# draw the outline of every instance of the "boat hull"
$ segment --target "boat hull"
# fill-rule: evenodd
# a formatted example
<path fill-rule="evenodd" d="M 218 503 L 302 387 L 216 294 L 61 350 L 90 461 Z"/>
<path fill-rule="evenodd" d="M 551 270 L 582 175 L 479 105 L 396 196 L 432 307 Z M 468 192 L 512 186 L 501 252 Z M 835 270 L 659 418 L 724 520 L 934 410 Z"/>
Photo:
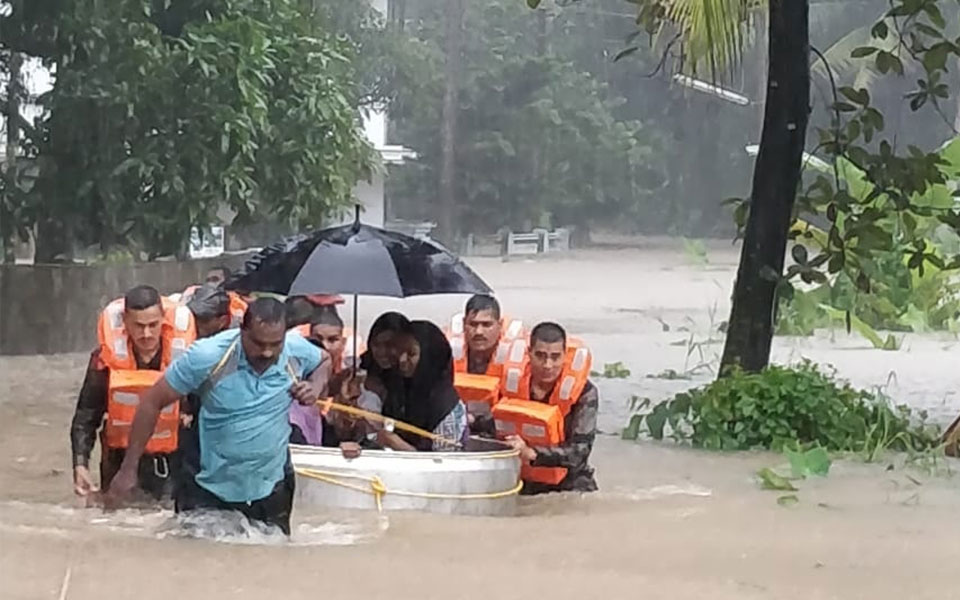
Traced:
<path fill-rule="evenodd" d="M 511 516 L 515 514 L 517 502 L 517 491 L 520 474 L 520 463 L 517 452 L 498 443 L 484 440 L 472 440 L 465 452 L 393 452 L 378 450 L 364 450 L 358 458 L 346 460 L 338 449 L 295 445 L 290 446 L 293 463 L 297 471 L 297 481 L 295 505 L 298 509 L 344 508 L 349 509 L 378 509 L 378 499 L 383 510 L 411 510 L 445 514 L 499 516 Z"/>

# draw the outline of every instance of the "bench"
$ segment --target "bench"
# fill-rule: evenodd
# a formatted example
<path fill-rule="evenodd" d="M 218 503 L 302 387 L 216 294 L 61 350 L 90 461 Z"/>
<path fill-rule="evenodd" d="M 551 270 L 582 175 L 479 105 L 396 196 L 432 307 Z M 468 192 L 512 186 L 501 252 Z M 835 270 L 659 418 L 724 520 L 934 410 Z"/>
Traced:
<path fill-rule="evenodd" d="M 569 250 L 570 231 L 566 229 L 561 228 L 551 232 L 545 229 L 539 228 L 527 233 L 508 232 L 504 235 L 502 251 L 504 256 L 521 255 L 531 255 L 554 252 L 560 252 Z"/>
<path fill-rule="evenodd" d="M 437 227 L 436 223 L 428 222 L 417 222 L 396 220 L 386 222 L 385 227 L 388 230 L 404 234 L 419 239 L 430 240 L 432 231 Z"/>

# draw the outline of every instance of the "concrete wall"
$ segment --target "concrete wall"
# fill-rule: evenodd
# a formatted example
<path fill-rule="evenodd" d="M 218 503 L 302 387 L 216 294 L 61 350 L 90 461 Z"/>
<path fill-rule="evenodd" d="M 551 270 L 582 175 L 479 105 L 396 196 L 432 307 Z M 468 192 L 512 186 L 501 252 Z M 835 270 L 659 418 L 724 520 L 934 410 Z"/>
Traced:
<path fill-rule="evenodd" d="M 92 350 L 96 341 L 96 321 L 99 311 L 111 300 L 122 295 L 128 289 L 139 284 L 153 285 L 164 294 L 180 291 L 189 285 L 202 280 L 207 270 L 214 265 L 225 264 L 232 268 L 239 268 L 245 258 L 233 256 L 179 263 L 165 262 L 109 266 L 55 265 L 0 265 L 0 355 L 49 354 Z"/>

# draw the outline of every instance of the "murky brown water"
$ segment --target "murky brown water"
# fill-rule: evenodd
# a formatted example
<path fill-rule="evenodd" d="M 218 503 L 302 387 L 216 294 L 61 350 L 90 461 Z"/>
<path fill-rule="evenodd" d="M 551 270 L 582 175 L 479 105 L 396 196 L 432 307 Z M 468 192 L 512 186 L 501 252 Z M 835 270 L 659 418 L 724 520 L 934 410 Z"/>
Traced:
<path fill-rule="evenodd" d="M 0 358 L 0 599 L 73 598 L 419 598 L 843 598 L 960 598 L 960 478 L 943 475 L 944 469 L 960 470 L 960 463 L 942 463 L 937 473 L 853 462 L 838 462 L 828 478 L 801 482 L 798 505 L 785 509 L 751 480 L 756 469 L 781 463 L 780 457 L 766 454 L 717 455 L 650 443 L 630 444 L 608 434 L 599 441 L 594 455 L 602 491 L 596 495 L 523 499 L 520 516 L 509 519 L 440 517 L 420 514 L 296 514 L 292 544 L 253 534 L 228 539 L 233 543 L 179 539 L 164 533 L 170 513 L 127 511 L 111 514 L 78 508 L 71 494 L 67 428 L 86 357 L 82 356 Z M 617 433 L 626 415 L 631 393 L 659 399 L 711 376 L 704 369 L 693 382 L 645 378 L 666 369 L 684 370 L 691 328 L 696 341 L 707 341 L 711 327 L 725 318 L 735 256 L 727 248 L 713 248 L 707 268 L 687 266 L 680 254 L 657 247 L 642 251 L 585 253 L 572 259 L 531 262 L 477 261 L 477 268 L 501 295 L 511 315 L 559 320 L 591 343 L 597 364 L 621 360 L 635 373 L 628 380 L 600 382 L 603 399 L 601 426 L 609 434 Z M 775 354 L 781 362 L 807 357 L 832 364 L 858 385 L 888 385 L 890 394 L 945 421 L 959 412 L 955 338 L 911 336 L 902 352 L 886 353 L 868 349 L 861 341 L 841 334 L 804 340 L 778 340 Z M 409 314 L 441 319 L 457 309 L 461 299 L 428 297 L 401 304 Z M 362 324 L 399 302 L 361 301 Z M 707 363 L 721 350 L 719 344 L 703 344 Z M 697 350 L 686 367 L 700 363 Z"/>

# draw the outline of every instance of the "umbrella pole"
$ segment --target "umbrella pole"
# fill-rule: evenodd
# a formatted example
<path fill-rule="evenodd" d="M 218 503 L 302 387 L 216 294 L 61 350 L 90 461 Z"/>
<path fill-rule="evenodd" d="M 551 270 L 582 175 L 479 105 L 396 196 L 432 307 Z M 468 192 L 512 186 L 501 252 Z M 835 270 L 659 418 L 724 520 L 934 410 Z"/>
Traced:
<path fill-rule="evenodd" d="M 358 363 L 357 349 L 358 323 L 358 295 L 354 294 L 353 299 L 353 337 L 352 341 L 353 349 L 353 363 L 354 372 L 356 372 Z"/>

